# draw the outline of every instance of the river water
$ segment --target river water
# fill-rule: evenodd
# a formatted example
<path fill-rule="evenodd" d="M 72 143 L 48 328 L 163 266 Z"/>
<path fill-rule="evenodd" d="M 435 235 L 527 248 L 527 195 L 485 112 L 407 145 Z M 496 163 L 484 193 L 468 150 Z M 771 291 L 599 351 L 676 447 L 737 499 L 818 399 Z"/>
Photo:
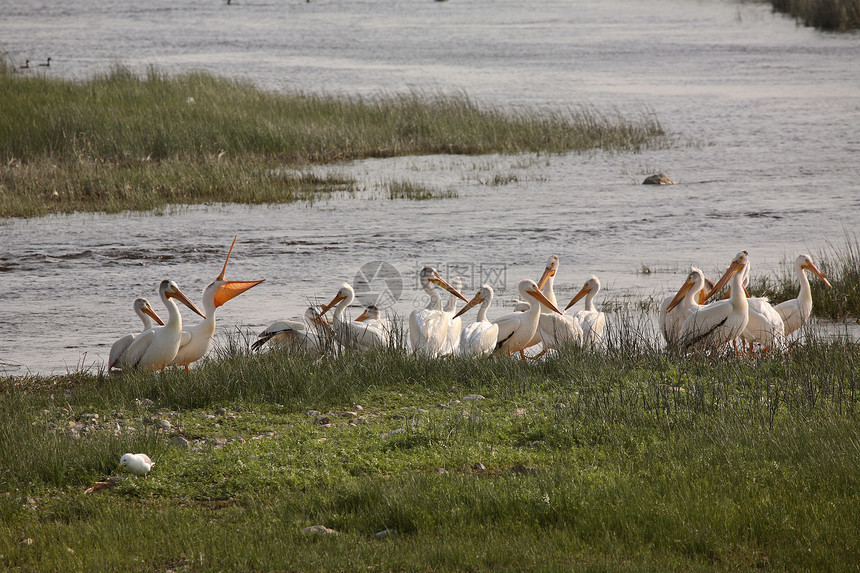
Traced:
<path fill-rule="evenodd" d="M 638 153 L 459 157 L 437 156 L 362 161 L 331 168 L 360 179 L 362 191 L 307 205 L 172 207 L 161 213 L 88 214 L 0 221 L 0 374 L 48 374 L 101 366 L 114 339 L 140 327 L 130 308 L 136 296 L 147 296 L 164 315 L 155 289 L 162 278 L 172 278 L 194 299 L 219 272 L 233 235 L 239 236 L 226 277 L 267 281 L 218 310 L 219 333 L 261 329 L 274 319 L 300 315 L 307 302 L 331 299 L 340 284 L 387 262 L 395 275 L 370 287 L 389 286 L 396 300 L 389 310 L 403 316 L 423 301 L 414 274 L 424 263 L 465 277 L 467 297 L 481 280 L 492 280 L 507 304 L 520 277 L 538 277 L 549 254 L 558 254 L 562 265 L 556 281 L 557 297 L 565 304 L 590 274 L 597 274 L 605 287 L 597 300 L 663 295 L 680 286 L 691 263 L 715 277 L 742 248 L 751 252 L 754 274 L 771 272 L 803 251 L 814 255 L 842 244 L 860 225 L 860 34 L 822 34 L 769 11 L 768 5 L 715 0 L 478 1 L 474 0 L 226 1 L 21 0 L 0 5 L 0 48 L 17 65 L 52 58 L 50 66 L 21 71 L 80 79 L 108 71 L 116 62 L 143 73 L 150 64 L 171 74 L 197 69 L 251 81 L 265 89 L 369 96 L 398 93 L 464 93 L 483 104 L 509 109 L 567 109 L 586 104 L 606 113 L 653 113 L 674 139 L 669 148 Z M 391 181 L 417 182 L 455 196 L 425 201 L 389 200 L 384 186 Z M 638 185 L 647 174 L 666 172 L 678 185 L 658 188 Z"/>

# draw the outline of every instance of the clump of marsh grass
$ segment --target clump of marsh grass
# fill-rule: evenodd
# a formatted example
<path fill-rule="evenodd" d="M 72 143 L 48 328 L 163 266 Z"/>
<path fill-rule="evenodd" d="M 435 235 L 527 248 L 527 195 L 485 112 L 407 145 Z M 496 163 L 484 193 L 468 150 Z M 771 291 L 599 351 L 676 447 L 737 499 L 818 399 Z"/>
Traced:
<path fill-rule="evenodd" d="M 197 72 L 172 77 L 152 69 L 142 78 L 119 66 L 110 72 L 82 82 L 14 74 L 6 62 L 0 68 L 0 161 L 8 167 L 0 184 L 0 216 L 30 216 L 54 212 L 115 210 L 124 204 L 130 209 L 150 209 L 153 204 L 219 201 L 258 203 L 301 200 L 327 188 L 303 177 L 296 182 L 274 174 L 280 169 L 364 158 L 443 153 L 465 154 L 586 151 L 591 149 L 634 150 L 660 144 L 665 132 L 649 112 L 629 121 L 616 113 L 601 113 L 587 106 L 562 112 L 510 111 L 481 106 L 463 94 L 412 94 L 354 98 L 309 94 L 264 92 L 248 83 L 228 80 Z M 348 181 L 333 181 L 333 186 L 350 185 Z"/>
<path fill-rule="evenodd" d="M 807 26 L 812 26 L 823 30 L 842 31 L 854 30 L 860 28 L 860 0 L 769 0 L 775 10 L 790 15 Z"/>
<path fill-rule="evenodd" d="M 439 189 L 422 185 L 406 180 L 392 180 L 387 182 L 388 197 L 391 199 L 398 199 L 421 200 L 457 197 L 457 192 L 452 189 Z"/>

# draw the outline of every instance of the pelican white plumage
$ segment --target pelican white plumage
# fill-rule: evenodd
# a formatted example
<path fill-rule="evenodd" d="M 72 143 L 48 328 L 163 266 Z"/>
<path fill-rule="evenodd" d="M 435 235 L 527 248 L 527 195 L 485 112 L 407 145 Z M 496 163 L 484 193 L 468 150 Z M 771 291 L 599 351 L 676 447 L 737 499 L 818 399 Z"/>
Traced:
<path fill-rule="evenodd" d="M 221 272 L 215 280 L 204 289 L 202 300 L 206 317 L 202 322 L 187 328 L 183 329 L 180 345 L 172 364 L 178 367 L 184 367 L 187 371 L 190 364 L 202 358 L 211 347 L 216 327 L 216 308 L 260 283 L 264 280 L 250 281 L 228 281 L 224 278 L 228 262 L 237 238 L 234 237 Z"/>
<path fill-rule="evenodd" d="M 478 311 L 476 321 L 466 326 L 461 332 L 458 350 L 459 355 L 489 355 L 495 350 L 498 338 L 499 326 L 487 320 L 487 311 L 493 300 L 494 292 L 491 286 L 483 283 L 475 296 L 454 316 L 458 317 L 477 305 L 481 305 Z"/>
<path fill-rule="evenodd" d="M 544 305 L 561 316 L 562 312 L 539 290 L 537 283 L 529 279 L 522 279 L 518 285 L 518 289 L 521 299 L 529 302 L 529 308 L 522 312 L 513 312 L 494 319 L 492 322 L 499 327 L 496 350 L 509 355 L 513 353 L 520 352 L 527 348 L 537 331 L 540 319 L 540 306 Z"/>
<path fill-rule="evenodd" d="M 433 267 L 423 267 L 419 274 L 419 278 L 422 289 L 431 297 L 426 308 L 413 310 L 410 314 L 409 321 L 410 341 L 413 353 L 421 353 L 430 357 L 438 356 L 444 344 L 450 324 L 449 317 L 444 313 L 441 299 L 435 285 L 440 286 L 463 301 L 467 301 L 455 288 L 444 280 Z"/>
<path fill-rule="evenodd" d="M 666 297 L 661 305 L 659 322 L 664 339 L 671 349 L 677 347 L 681 326 L 686 318 L 687 314 L 706 302 L 705 297 L 713 286 L 713 282 L 705 291 L 706 281 L 703 272 L 699 269 L 691 266 L 684 283 L 674 296 Z"/>
<path fill-rule="evenodd" d="M 251 346 L 252 350 L 258 350 L 267 343 L 280 347 L 312 353 L 322 353 L 333 343 L 333 330 L 315 307 L 307 307 L 304 316 L 304 322 L 299 320 L 283 320 L 274 322 L 258 335 L 258 339 Z"/>
<path fill-rule="evenodd" d="M 343 283 L 334 298 L 322 308 L 322 316 L 334 307 L 333 326 L 336 340 L 343 346 L 356 350 L 367 350 L 373 348 L 387 347 L 389 343 L 389 334 L 385 330 L 363 322 L 349 321 L 344 320 L 344 314 L 346 309 L 355 299 L 354 289 L 347 283 Z"/>
<path fill-rule="evenodd" d="M 795 261 L 795 270 L 800 286 L 798 297 L 780 303 L 773 306 L 782 319 L 785 327 L 785 335 L 787 336 L 800 329 L 806 322 L 811 314 L 813 304 L 810 283 L 804 271 L 808 270 L 821 279 L 828 288 L 833 288 L 826 277 L 814 264 L 810 256 L 806 254 L 800 254 Z"/>
<path fill-rule="evenodd" d="M 751 353 L 756 342 L 762 345 L 765 349 L 783 353 L 786 349 L 785 325 L 781 317 L 774 307 L 769 302 L 767 297 L 748 297 L 748 310 L 749 318 L 746 326 L 740 336 L 742 343 L 747 343 Z M 747 263 L 743 271 L 742 285 L 746 294 L 749 281 L 751 264 Z"/>
<path fill-rule="evenodd" d="M 580 291 L 575 295 L 565 309 L 566 311 L 577 302 L 584 297 L 584 309 L 579 311 L 574 314 L 574 318 L 581 328 L 583 335 L 583 346 L 589 348 L 594 348 L 602 342 L 605 325 L 605 314 L 595 308 L 593 303 L 594 299 L 601 287 L 599 279 L 593 274 L 584 284 Z"/>
<path fill-rule="evenodd" d="M 115 367 L 119 366 L 118 362 L 120 358 L 139 334 L 145 332 L 153 327 L 153 320 L 159 325 L 164 325 L 163 321 L 152 308 L 148 300 L 144 298 L 136 298 L 133 304 L 134 311 L 142 321 L 143 327 L 141 333 L 133 334 L 128 334 L 117 340 L 112 346 L 110 351 L 107 365 L 107 369 L 110 370 Z"/>
<path fill-rule="evenodd" d="M 583 345 L 583 331 L 580 325 L 571 314 L 557 314 L 542 305 L 537 334 L 542 345 L 543 349 L 539 355 L 543 354 L 548 350 L 557 350 L 567 344 L 573 343 Z M 554 278 L 558 271 L 559 265 L 559 259 L 557 255 L 550 255 L 543 274 L 538 282 L 538 286 L 546 297 L 554 306 L 558 306 L 557 300 L 554 290 Z"/>
<path fill-rule="evenodd" d="M 680 330 L 678 346 L 681 351 L 694 351 L 717 350 L 738 337 L 743 331 L 749 320 L 749 304 L 742 285 L 743 270 L 750 260 L 747 251 L 741 251 L 733 260 L 730 266 L 705 299 L 717 292 L 731 280 L 731 294 L 729 299 L 700 306 L 692 310 L 684 321 Z"/>
<path fill-rule="evenodd" d="M 119 366 L 124 369 L 133 368 L 144 370 L 161 370 L 170 364 L 176 356 L 182 338 L 182 319 L 178 308 L 172 299 L 177 299 L 201 317 L 206 318 L 205 314 L 182 292 L 173 280 L 162 280 L 159 289 L 159 293 L 163 303 L 168 311 L 168 319 L 165 325 L 152 328 L 141 334 L 132 342 L 118 360 Z"/>
<path fill-rule="evenodd" d="M 462 327 L 462 320 L 457 313 L 456 307 L 458 298 L 455 294 L 450 293 L 448 302 L 442 310 L 448 318 L 449 323 L 445 341 L 439 354 L 446 355 L 455 355 L 459 346 Z M 458 276 L 454 276 L 450 281 L 451 285 L 458 293 L 462 287 L 462 279 Z"/>

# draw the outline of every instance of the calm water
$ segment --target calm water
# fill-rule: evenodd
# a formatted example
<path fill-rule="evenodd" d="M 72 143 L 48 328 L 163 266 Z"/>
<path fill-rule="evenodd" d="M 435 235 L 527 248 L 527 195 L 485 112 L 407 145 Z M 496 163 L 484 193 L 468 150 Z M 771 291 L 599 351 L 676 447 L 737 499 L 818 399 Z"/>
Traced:
<path fill-rule="evenodd" d="M 233 234 L 239 235 L 227 278 L 268 280 L 219 310 L 219 331 L 264 328 L 271 320 L 300 314 L 308 300 L 330 299 L 344 280 L 353 281 L 363 265 L 385 260 L 402 274 L 403 292 L 392 309 L 403 316 L 422 300 L 413 275 L 426 262 L 477 282 L 484 273 L 507 287 L 505 300 L 520 277 L 538 277 L 549 254 L 559 254 L 562 264 L 555 289 L 565 303 L 592 272 L 602 279 L 605 297 L 662 295 L 679 286 L 690 263 L 715 276 L 741 248 L 751 252 L 755 272 L 769 272 L 802 251 L 815 255 L 860 227 L 860 35 L 830 35 L 799 27 L 763 6 L 715 0 L 609 0 L 573 2 L 381 1 L 168 1 L 68 0 L 62 3 L 21 0 L 0 5 L 0 48 L 18 65 L 52 58 L 51 67 L 23 72 L 84 79 L 120 63 L 140 72 L 153 65 L 172 74 L 194 69 L 247 79 L 267 89 L 370 95 L 406 92 L 464 92 L 480 102 L 507 108 L 563 109 L 585 103 L 611 113 L 653 112 L 677 142 L 669 149 L 621 155 L 429 157 L 366 161 L 334 167 L 363 181 L 363 192 L 306 205 L 175 208 L 164 214 L 83 215 L 0 221 L 0 374 L 49 373 L 102 363 L 114 339 L 140 327 L 130 305 L 136 296 L 148 296 L 158 310 L 156 287 L 161 278 L 173 278 L 193 299 L 218 274 Z M 416 202 L 386 200 L 383 185 L 390 180 L 408 180 L 457 193 L 455 198 Z M 637 185 L 646 175 L 664 171 L 680 184 L 658 189 Z M 641 275 L 643 264 L 659 272 Z"/>

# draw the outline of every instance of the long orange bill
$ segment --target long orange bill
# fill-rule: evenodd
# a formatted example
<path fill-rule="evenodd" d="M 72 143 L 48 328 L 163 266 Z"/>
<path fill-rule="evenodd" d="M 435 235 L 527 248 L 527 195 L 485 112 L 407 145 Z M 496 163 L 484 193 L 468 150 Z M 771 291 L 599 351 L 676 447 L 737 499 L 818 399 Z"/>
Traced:
<path fill-rule="evenodd" d="M 469 301 L 452 286 L 445 281 L 442 277 L 436 274 L 427 280 L 443 288 L 452 294 L 453 294 L 465 302 Z"/>
<path fill-rule="evenodd" d="M 832 286 L 827 279 L 825 274 L 818 269 L 814 264 L 810 263 L 809 265 L 803 265 L 802 269 L 803 268 L 808 269 L 821 279 L 828 287 L 828 288 L 832 288 Z"/>
<path fill-rule="evenodd" d="M 550 277 L 554 276 L 556 271 L 551 267 L 546 267 L 541 277 L 537 284 L 539 289 L 543 289 L 545 284 Z"/>
<path fill-rule="evenodd" d="M 339 292 L 328 304 L 322 306 L 322 311 L 319 316 L 321 316 L 327 313 L 330 309 L 336 305 L 341 301 L 347 298 L 347 297 Z"/>
<path fill-rule="evenodd" d="M 238 235 L 235 235 L 234 239 L 228 252 L 228 254 L 221 272 L 216 279 L 219 281 L 224 280 L 225 273 L 227 265 Z"/>
<path fill-rule="evenodd" d="M 453 318 L 456 318 L 465 313 L 472 308 L 484 302 L 485 298 L 479 293 L 471 300 L 461 309 L 455 314 Z"/>
<path fill-rule="evenodd" d="M 591 289 L 587 283 L 582 288 L 573 298 L 570 302 L 565 308 L 565 310 L 569 309 L 572 306 L 591 291 Z"/>
<path fill-rule="evenodd" d="M 169 298 L 175 298 L 184 304 L 193 311 L 205 319 L 206 317 L 204 313 L 183 293 L 178 289 L 174 292 L 168 292 L 164 294 Z"/>
<path fill-rule="evenodd" d="M 355 322 L 361 322 L 369 318 L 369 314 L 366 308 L 359 317 L 355 319 Z"/>
<path fill-rule="evenodd" d="M 222 305 L 231 299 L 239 295 L 264 281 L 265 279 L 254 281 L 226 281 L 221 285 L 219 286 L 214 298 L 216 308 L 217 307 Z"/>
<path fill-rule="evenodd" d="M 559 314 L 564 314 L 557 307 L 538 290 L 527 290 L 526 292 L 538 300 L 542 304 L 546 307 L 555 312 Z"/>
<path fill-rule="evenodd" d="M 730 266 L 724 274 L 705 297 L 705 301 L 716 293 L 720 291 L 737 272 L 741 271 L 744 265 L 734 260 Z"/>
<path fill-rule="evenodd" d="M 688 278 L 670 302 L 666 309 L 667 313 L 671 312 L 684 298 L 689 290 L 693 287 L 693 281 Z"/>
<path fill-rule="evenodd" d="M 153 319 L 158 325 L 164 326 L 164 322 L 162 320 L 152 308 L 148 303 L 143 307 L 142 311 Z"/>

